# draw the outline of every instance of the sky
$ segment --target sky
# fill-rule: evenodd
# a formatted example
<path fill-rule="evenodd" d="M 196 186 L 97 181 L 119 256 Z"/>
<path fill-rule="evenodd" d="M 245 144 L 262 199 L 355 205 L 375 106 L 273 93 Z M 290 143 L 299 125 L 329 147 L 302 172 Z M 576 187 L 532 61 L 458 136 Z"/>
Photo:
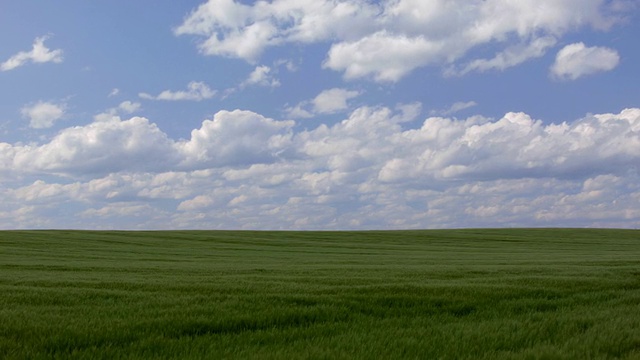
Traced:
<path fill-rule="evenodd" d="M 275 229 L 298 230 L 511 227 L 640 227 L 640 0 L 215 0 L 57 1 L 0 1 L 0 229 Z"/>

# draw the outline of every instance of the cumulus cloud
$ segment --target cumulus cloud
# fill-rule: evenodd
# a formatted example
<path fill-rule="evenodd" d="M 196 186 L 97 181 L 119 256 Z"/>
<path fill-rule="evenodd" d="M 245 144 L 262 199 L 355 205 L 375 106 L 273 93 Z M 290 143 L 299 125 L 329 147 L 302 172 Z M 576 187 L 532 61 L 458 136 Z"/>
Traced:
<path fill-rule="evenodd" d="M 410 72 L 419 67 L 443 60 L 443 50 L 444 44 L 440 42 L 431 42 L 421 36 L 411 37 L 404 35 L 395 35 L 383 30 L 353 42 L 343 42 L 332 45 L 323 67 L 343 72 L 346 79 L 353 79 L 372 75 L 377 82 L 396 82 Z"/>
<path fill-rule="evenodd" d="M 489 70 L 503 70 L 520 64 L 532 58 L 537 58 L 543 56 L 549 48 L 555 45 L 557 41 L 554 36 L 545 36 L 547 37 L 536 38 L 525 44 L 518 44 L 507 48 L 490 59 L 476 59 L 465 65 L 461 70 L 457 71 L 453 69 L 448 69 L 445 72 L 446 75 L 463 75 L 473 71 L 482 72 Z"/>
<path fill-rule="evenodd" d="M 14 55 L 0 65 L 0 71 L 9 71 L 24 65 L 28 62 L 39 63 L 43 63 L 50 62 L 59 63 L 63 61 L 63 52 L 61 49 L 51 50 L 44 45 L 44 41 L 48 39 L 48 36 L 35 38 L 33 45 L 32 50 L 27 52 L 23 51 Z"/>
<path fill-rule="evenodd" d="M 347 101 L 360 95 L 360 91 L 354 91 L 338 88 L 334 88 L 323 91 L 312 100 L 314 111 L 318 113 L 334 113 L 348 108 Z"/>
<path fill-rule="evenodd" d="M 94 116 L 94 121 L 103 121 L 120 120 L 119 114 L 131 114 L 137 112 L 141 109 L 141 104 L 137 102 L 127 101 L 122 101 L 117 107 L 111 108 L 101 113 Z"/>
<path fill-rule="evenodd" d="M 618 65 L 620 58 L 616 50 L 604 47 L 587 47 L 584 43 L 580 42 L 567 45 L 558 52 L 554 63 L 550 69 L 551 75 L 557 79 L 564 80 L 575 80 L 584 76 L 600 72 L 612 71 Z"/>
<path fill-rule="evenodd" d="M 98 209 L 91 208 L 84 211 L 79 214 L 80 216 L 85 218 L 96 217 L 107 219 L 117 217 L 121 217 L 129 219 L 132 217 L 141 217 L 150 212 L 153 212 L 154 209 L 148 204 L 115 203 L 113 203 Z"/>
<path fill-rule="evenodd" d="M 304 101 L 292 107 L 285 107 L 284 111 L 287 117 L 295 119 L 300 119 L 311 118 L 315 116 L 309 109 L 309 101 Z"/>
<path fill-rule="evenodd" d="M 310 43 L 326 39 L 335 34 L 357 34 L 359 28 L 366 26 L 373 9 L 369 6 L 356 1 L 335 2 L 326 0 L 318 1 L 303 0 L 294 2 L 288 1 L 261 2 L 250 6 L 231 0 L 210 0 L 197 8 L 187 16 L 182 24 L 174 29 L 175 35 L 194 35 L 204 37 L 204 41 L 200 43 L 200 49 L 204 54 L 240 58 L 254 62 L 266 48 L 292 41 Z"/>
<path fill-rule="evenodd" d="M 397 113 L 396 115 L 392 117 L 392 121 L 400 123 L 407 122 L 415 120 L 419 117 L 422 112 L 422 103 L 418 102 L 414 102 L 412 103 L 402 103 L 396 104 L 395 109 Z"/>
<path fill-rule="evenodd" d="M 136 117 L 123 121 L 117 119 L 64 129 L 48 143 L 39 146 L 2 144 L 4 165 L 25 171 L 82 173 L 91 169 L 112 172 L 146 169 L 158 171 L 180 168 L 190 170 L 291 161 L 302 156 L 316 163 L 321 160 L 323 168 L 350 170 L 361 168 L 362 162 L 378 165 L 377 176 L 382 181 L 407 180 L 411 178 L 448 179 L 522 177 L 560 177 L 621 170 L 635 165 L 640 153 L 640 109 L 627 109 L 618 114 L 604 114 L 589 116 L 571 123 L 545 125 L 523 113 L 508 113 L 501 119 L 493 120 L 478 116 L 460 120 L 443 117 L 430 117 L 418 128 L 403 130 L 400 123 L 407 120 L 406 112 L 415 117 L 415 105 L 399 106 L 397 111 L 386 108 L 360 107 L 346 119 L 330 128 L 323 124 L 314 130 L 293 133 L 294 122 L 274 120 L 250 111 L 220 111 L 210 120 L 205 120 L 200 128 L 192 131 L 190 139 L 174 141 L 146 118 Z"/>
<path fill-rule="evenodd" d="M 466 102 L 456 102 L 449 107 L 449 108 L 441 110 L 432 110 L 430 113 L 432 116 L 435 115 L 447 116 L 469 108 L 474 107 L 478 105 L 475 101 L 470 101 Z"/>
<path fill-rule="evenodd" d="M 186 100 L 193 101 L 200 101 L 213 98 L 216 94 L 216 90 L 211 89 L 208 85 L 203 82 L 192 81 L 188 85 L 186 90 L 175 91 L 165 90 L 156 96 L 151 95 L 147 93 L 139 93 L 139 97 L 144 99 L 153 100 L 178 101 Z"/>
<path fill-rule="evenodd" d="M 119 104 L 117 109 L 122 111 L 125 113 L 130 114 L 140 110 L 141 106 L 141 104 L 137 102 L 128 101 L 124 101 Z"/>
<path fill-rule="evenodd" d="M 209 196 L 203 195 L 199 195 L 191 199 L 183 201 L 178 205 L 177 210 L 184 211 L 190 211 L 200 209 L 207 208 L 214 204 L 214 200 Z"/>
<path fill-rule="evenodd" d="M 222 111 L 193 131 L 189 139 L 174 141 L 147 119 L 136 117 L 122 121 L 114 120 L 65 129 L 47 143 L 38 145 L 0 143 L 0 174 L 12 172 L 17 175 L 48 176 L 48 181 L 41 180 L 15 188 L 0 186 L 0 214 L 29 226 L 39 226 L 28 219 L 56 219 L 57 226 L 96 227 L 112 222 L 123 226 L 162 228 L 251 228 L 255 229 L 402 228 L 485 226 L 638 226 L 640 193 L 640 109 L 627 109 L 617 113 L 589 115 L 575 121 L 549 124 L 523 113 L 508 113 L 497 120 L 474 115 L 465 119 L 430 117 L 410 128 L 404 123 L 420 113 L 420 104 L 406 104 L 393 109 L 381 107 L 360 107 L 338 124 L 294 132 L 294 122 L 271 119 L 249 111 Z M 61 202 L 77 204 L 79 216 L 60 216 L 52 210 Z M 129 223 L 120 220 L 135 212 L 137 221 Z"/>
<path fill-rule="evenodd" d="M 298 70 L 298 65 L 291 60 L 287 59 L 280 59 L 274 62 L 274 66 L 277 67 L 284 66 L 285 69 L 290 72 L 294 72 Z"/>
<path fill-rule="evenodd" d="M 252 85 L 267 86 L 272 87 L 276 87 L 280 85 L 279 79 L 274 78 L 270 67 L 265 65 L 260 65 L 255 68 L 250 74 L 246 80 L 241 84 L 241 87 Z"/>
<path fill-rule="evenodd" d="M 445 118 L 433 118 L 426 120 L 421 129 L 405 133 L 403 138 L 411 141 L 417 151 L 407 148 L 408 152 L 396 152 L 403 155 L 390 160 L 379 171 L 379 179 L 383 181 L 406 181 L 426 177 L 455 180 L 482 179 L 556 177 L 560 178 L 585 176 L 592 173 L 625 171 L 629 167 L 633 167 L 634 152 L 639 147 L 637 131 L 640 112 L 636 109 L 630 109 L 618 115 L 608 114 L 584 118 L 571 124 L 547 125 L 523 113 L 509 113 L 497 122 L 478 117 L 469 118 L 463 121 L 457 121 Z M 629 139 L 618 138 L 618 132 L 624 133 Z M 602 161 L 596 171 L 595 159 Z"/>
<path fill-rule="evenodd" d="M 122 121 L 119 116 L 100 114 L 92 124 L 64 129 L 48 143 L 37 146 L 0 144 L 0 149 L 4 150 L 0 159 L 0 165 L 29 173 L 46 173 L 70 176 L 79 176 L 83 174 L 100 174 L 124 171 L 159 171 L 163 169 L 195 169 L 236 164 L 267 163 L 275 161 L 290 149 L 292 121 L 276 121 L 249 111 L 219 111 L 212 120 L 205 120 L 200 128 L 192 131 L 190 140 L 174 141 L 146 118 L 134 117 Z M 117 107 L 121 111 L 138 107 L 126 102 Z"/>
<path fill-rule="evenodd" d="M 58 104 L 50 102 L 40 101 L 32 105 L 27 105 L 21 108 L 21 114 L 24 118 L 29 120 L 29 127 L 36 129 L 40 129 L 49 128 L 53 126 L 55 122 L 64 116 L 66 108 L 66 104 L 62 103 Z"/>
<path fill-rule="evenodd" d="M 349 100 L 359 96 L 361 92 L 353 90 L 349 90 L 341 88 L 332 88 L 321 92 L 313 99 L 304 101 L 293 107 L 286 108 L 285 111 L 290 117 L 297 118 L 309 118 L 319 114 L 331 114 L 340 112 L 349 108 L 348 102 Z"/>
<path fill-rule="evenodd" d="M 395 82 L 417 68 L 431 65 L 444 66 L 450 74 L 464 74 L 472 71 L 501 70 L 542 55 L 563 35 L 579 27 L 589 26 L 603 30 L 619 19 L 626 9 L 615 2 L 607 3 L 601 0 L 526 0 L 514 2 L 502 0 L 480 1 L 435 1 L 405 0 L 374 2 L 350 0 L 308 0 L 298 1 L 278 0 L 248 4 L 233 0 L 209 0 L 192 11 L 174 31 L 175 35 L 192 35 L 200 38 L 199 47 L 203 54 L 238 58 L 255 63 L 266 49 L 289 43 L 309 44 L 319 42 L 330 42 L 331 46 L 323 67 L 343 72 L 346 79 L 369 77 L 379 82 Z M 486 59 L 464 59 L 471 49 L 492 43 L 497 48 L 495 56 Z"/>
<path fill-rule="evenodd" d="M 96 174 L 123 171 L 123 170 L 150 171 L 175 164 L 176 155 L 172 150 L 173 142 L 153 124 L 144 118 L 134 117 L 125 121 L 120 121 L 117 117 L 107 121 L 95 122 L 85 126 L 81 126 L 65 129 L 58 134 L 48 143 L 38 146 L 27 145 L 14 147 L 13 166 L 29 172 L 59 174 L 63 175 Z"/>
<path fill-rule="evenodd" d="M 278 121 L 264 117 L 253 112 L 236 110 L 231 112 L 227 111 L 220 111 L 210 120 L 205 120 L 200 128 L 192 131 L 190 140 L 177 143 L 176 145 L 183 157 L 182 164 L 186 166 L 199 168 L 211 166 L 220 166 L 236 164 L 249 164 L 276 161 L 290 146 L 292 134 L 291 130 L 294 125 L 294 121 Z"/>

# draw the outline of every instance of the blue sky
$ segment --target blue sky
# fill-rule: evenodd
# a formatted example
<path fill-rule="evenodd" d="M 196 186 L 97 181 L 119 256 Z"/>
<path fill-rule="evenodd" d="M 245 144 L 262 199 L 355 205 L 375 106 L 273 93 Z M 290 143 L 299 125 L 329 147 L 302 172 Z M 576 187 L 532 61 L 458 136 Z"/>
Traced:
<path fill-rule="evenodd" d="M 640 49 L 638 45 L 640 2 L 632 0 L 486 0 L 482 1 L 406 0 L 370 1 L 343 0 L 201 1 L 61 1 L 5 1 L 0 11 L 0 228 L 174 229 L 368 229 L 541 226 L 640 227 Z"/>

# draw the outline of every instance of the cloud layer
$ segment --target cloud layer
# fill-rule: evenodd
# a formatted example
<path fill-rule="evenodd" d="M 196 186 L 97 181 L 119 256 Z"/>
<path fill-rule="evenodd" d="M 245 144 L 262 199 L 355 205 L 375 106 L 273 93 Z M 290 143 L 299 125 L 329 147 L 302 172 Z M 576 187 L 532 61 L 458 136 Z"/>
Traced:
<path fill-rule="evenodd" d="M 332 43 L 322 67 L 342 72 L 347 79 L 366 77 L 382 82 L 395 82 L 417 68 L 429 65 L 445 66 L 447 74 L 462 74 L 472 71 L 501 70 L 521 63 L 531 58 L 540 57 L 566 33 L 580 27 L 606 28 L 619 19 L 615 13 L 621 8 L 603 0 L 524 0 L 515 2 L 503 0 L 445 1 L 402 0 L 374 2 L 350 0 L 319 0 L 255 2 L 252 6 L 233 0 L 210 0 L 194 9 L 174 31 L 176 35 L 192 35 L 200 38 L 199 48 L 203 54 L 238 58 L 255 63 L 267 49 L 289 43 L 308 44 L 322 42 Z M 466 55 L 474 48 L 490 46 L 496 50 L 491 58 L 465 59 Z"/>
<path fill-rule="evenodd" d="M 404 128 L 415 112 L 414 104 L 394 110 L 381 107 L 360 107 L 336 125 L 295 132 L 293 121 L 271 119 L 250 111 L 221 111 L 192 132 L 189 139 L 173 140 L 146 118 L 134 117 L 127 120 L 112 119 L 66 129 L 44 144 L 0 144 L 0 192 L 5 200 L 0 208 L 3 223 L 23 227 L 101 227 L 113 220 L 119 227 L 144 228 L 284 228 L 288 229 L 456 227 L 467 226 L 639 226 L 640 211 L 637 206 L 640 196 L 640 109 L 627 109 L 617 114 L 594 114 L 572 122 L 546 125 L 524 113 L 508 113 L 498 120 L 475 116 L 460 120 L 442 117 L 427 118 L 420 127 Z M 58 215 L 53 211 L 61 203 L 74 204 L 75 214 Z M 28 186 L 12 187 L 12 179 L 34 176 L 39 179 Z"/>

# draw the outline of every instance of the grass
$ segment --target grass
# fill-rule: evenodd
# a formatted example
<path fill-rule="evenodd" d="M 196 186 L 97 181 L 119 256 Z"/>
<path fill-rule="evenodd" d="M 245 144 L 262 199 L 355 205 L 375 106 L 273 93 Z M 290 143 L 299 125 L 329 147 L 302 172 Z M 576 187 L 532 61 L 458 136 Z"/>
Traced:
<path fill-rule="evenodd" d="M 0 231 L 0 359 L 227 358 L 256 359 L 308 358 L 320 359 L 349 358 L 504 359 L 640 359 L 640 231 L 631 230 L 537 229 L 360 232 L 252 232 L 216 231 L 152 232 Z"/>

